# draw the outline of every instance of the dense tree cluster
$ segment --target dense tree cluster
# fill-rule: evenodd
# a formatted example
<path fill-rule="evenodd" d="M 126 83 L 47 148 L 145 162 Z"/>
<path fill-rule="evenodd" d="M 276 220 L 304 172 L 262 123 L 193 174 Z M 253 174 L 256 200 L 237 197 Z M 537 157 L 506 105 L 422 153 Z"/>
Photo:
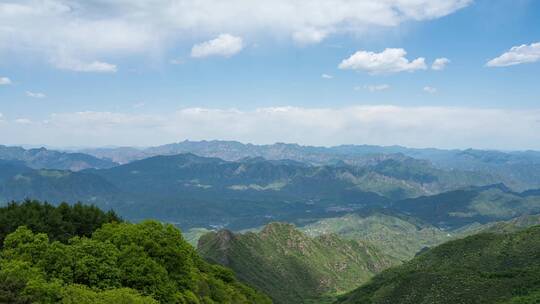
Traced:
<path fill-rule="evenodd" d="M 57 206 L 33 200 L 27 200 L 21 203 L 13 202 L 4 207 L 0 208 L 0 247 L 3 243 L 4 239 L 8 234 L 13 232 L 20 226 L 26 226 L 34 232 L 46 233 L 51 241 L 57 240 L 65 243 L 71 238 L 75 236 L 83 236 L 90 237 L 93 232 L 105 223 L 118 222 L 122 221 L 113 211 L 105 212 L 94 206 L 84 205 L 80 203 L 70 205 L 63 203 Z"/>
<path fill-rule="evenodd" d="M 88 238 L 87 232 L 77 217 L 73 217 L 73 225 L 81 229 L 67 230 L 77 235 L 64 242 L 63 238 L 50 230 L 48 224 L 30 221 L 34 225 L 47 233 L 35 233 L 27 226 L 20 226 L 12 233 L 6 236 L 0 256 L 0 303 L 89 303 L 133 303 L 137 304 L 164 303 L 191 303 L 198 304 L 227 303 L 272 303 L 267 297 L 238 282 L 231 271 L 220 266 L 208 264 L 199 257 L 194 248 L 184 240 L 180 231 L 173 226 L 151 221 L 135 224 L 112 221 L 95 230 Z M 36 213 L 51 208 L 43 206 L 36 207 Z M 76 215 L 79 207 L 69 207 Z M 22 208 L 12 204 L 11 208 Z M 33 208 L 23 207 L 29 212 Z"/>

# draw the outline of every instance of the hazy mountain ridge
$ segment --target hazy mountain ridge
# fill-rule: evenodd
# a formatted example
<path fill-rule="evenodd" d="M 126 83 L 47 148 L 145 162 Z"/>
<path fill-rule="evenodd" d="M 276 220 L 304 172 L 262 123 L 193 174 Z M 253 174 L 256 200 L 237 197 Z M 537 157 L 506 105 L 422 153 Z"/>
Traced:
<path fill-rule="evenodd" d="M 4 161 L 0 160 L 0 200 L 4 203 L 14 200 L 21 200 L 30 198 L 48 201 L 57 204 L 64 201 L 74 203 L 79 201 L 87 203 L 94 203 L 103 207 L 108 204 L 123 199 L 123 194 L 119 189 L 104 179 L 96 175 L 82 171 L 76 172 L 61 170 L 33 169 L 28 167 L 21 161 Z"/>
<path fill-rule="evenodd" d="M 0 197 L 4 200 L 19 200 L 31 197 L 55 202 L 80 200 L 109 208 L 113 207 L 128 218 L 138 220 L 151 217 L 179 224 L 184 228 L 194 227 L 227 226 L 233 229 L 253 228 L 275 220 L 300 223 L 301 221 L 337 215 L 368 207 L 390 207 L 422 217 L 429 216 L 442 210 L 430 211 L 430 195 L 443 193 L 449 190 L 470 193 L 465 190 L 472 185 L 488 185 L 493 179 L 474 172 L 449 171 L 433 168 L 428 162 L 405 157 L 386 159 L 364 166 L 349 165 L 342 162 L 331 165 L 312 165 L 290 160 L 266 160 L 262 158 L 247 158 L 237 161 L 227 161 L 217 158 L 208 158 L 190 154 L 179 154 L 168 156 L 157 156 L 106 169 L 89 169 L 77 172 L 54 170 L 37 170 L 29 168 L 20 162 L 2 161 L 0 165 L 6 169 L 0 175 Z M 478 195 L 473 191 L 465 199 L 446 193 L 443 197 L 450 197 L 448 203 L 457 198 L 463 201 L 460 206 L 450 204 L 447 213 L 437 215 L 440 221 L 431 223 L 442 227 L 445 220 L 464 225 L 477 221 L 499 220 L 536 211 L 536 197 L 533 190 L 526 195 L 504 193 L 505 197 L 518 199 L 517 211 L 510 215 L 507 201 L 499 200 L 500 208 L 492 210 L 485 200 L 471 200 Z M 478 216 L 469 216 L 471 203 L 475 206 Z M 417 197 L 414 201 L 401 199 Z M 500 214 L 489 214 L 495 211 L 504 212 Z M 412 211 L 410 201 L 415 203 Z"/>
<path fill-rule="evenodd" d="M 26 149 L 19 147 L 10 147 L 0 145 L 0 159 L 8 161 L 21 161 L 26 165 L 34 169 L 52 169 L 78 171 L 90 168 L 95 168 L 99 169 L 108 168 L 118 165 L 117 163 L 92 156 L 87 154 L 62 152 L 43 148 L 35 149 Z"/>
<path fill-rule="evenodd" d="M 183 153 L 193 153 L 200 156 L 211 157 L 217 157 L 225 160 L 234 161 L 249 157 L 261 157 L 272 160 L 289 159 L 318 165 L 331 164 L 342 162 L 357 165 L 368 165 L 386 159 L 393 159 L 405 156 L 421 160 L 429 161 L 435 167 L 446 170 L 473 171 L 496 177 L 499 182 L 503 182 L 517 191 L 522 191 L 532 188 L 540 188 L 540 151 L 526 151 L 504 152 L 500 151 L 471 149 L 461 150 L 448 150 L 432 148 L 410 148 L 399 146 L 347 145 L 329 147 L 303 146 L 296 144 L 279 143 L 268 145 L 245 144 L 234 141 L 187 141 L 148 148 L 134 148 L 126 147 L 116 148 L 86 149 L 81 152 L 123 163 L 159 155 L 171 155 Z"/>

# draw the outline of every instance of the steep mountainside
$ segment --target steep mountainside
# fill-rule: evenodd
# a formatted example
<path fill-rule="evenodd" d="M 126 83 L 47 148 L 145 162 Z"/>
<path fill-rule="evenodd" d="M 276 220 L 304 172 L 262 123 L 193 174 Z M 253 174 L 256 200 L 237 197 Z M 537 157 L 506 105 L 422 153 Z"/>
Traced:
<path fill-rule="evenodd" d="M 369 243 L 356 241 L 345 241 L 334 235 L 327 235 L 314 238 L 310 238 L 289 224 L 271 223 L 258 233 L 234 234 L 226 230 L 206 234 L 199 241 L 198 251 L 205 259 L 231 268 L 237 275 L 239 279 L 263 291 L 271 297 L 275 303 L 307 303 L 311 301 L 318 303 L 329 299 L 333 296 L 351 290 L 360 282 L 365 282 L 374 274 L 390 266 L 396 262 L 382 253 Z"/>
<path fill-rule="evenodd" d="M 410 218 L 394 216 L 377 212 L 365 215 L 355 214 L 349 214 L 341 217 L 324 219 L 301 228 L 306 234 L 313 237 L 328 234 L 334 234 L 346 239 L 367 241 L 373 244 L 382 250 L 386 254 L 403 261 L 411 259 L 421 250 L 426 247 L 432 247 L 452 239 L 453 235 L 429 224 L 423 224 Z"/>
<path fill-rule="evenodd" d="M 31 149 L 27 150 L 20 147 L 9 147 L 0 145 L 0 160 L 15 161 L 21 161 L 29 167 L 36 169 L 52 169 L 78 171 L 85 169 L 92 168 L 100 169 L 105 168 L 110 168 L 115 166 L 118 164 L 111 161 L 95 157 L 87 154 L 79 153 L 72 153 L 60 152 L 43 148 L 37 149 Z"/>
<path fill-rule="evenodd" d="M 508 234 L 480 234 L 443 244 L 422 254 L 405 264 L 388 270 L 376 276 L 368 283 L 340 299 L 337 303 L 380 304 L 384 303 L 401 304 L 435 303 L 448 304 L 534 303 L 538 300 L 540 291 L 540 225 L 519 232 Z"/>

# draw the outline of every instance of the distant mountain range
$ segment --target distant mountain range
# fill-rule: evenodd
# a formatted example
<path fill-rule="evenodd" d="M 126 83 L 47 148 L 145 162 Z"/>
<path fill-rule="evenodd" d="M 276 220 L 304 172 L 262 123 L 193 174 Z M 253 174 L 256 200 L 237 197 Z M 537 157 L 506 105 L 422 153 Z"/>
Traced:
<path fill-rule="evenodd" d="M 302 223 L 366 208 L 389 208 L 417 217 L 438 227 L 454 228 L 476 222 L 483 223 L 493 220 L 503 220 L 511 217 L 538 211 L 538 195 L 531 190 L 520 195 L 503 186 L 486 186 L 498 182 L 494 176 L 473 171 L 445 170 L 433 167 L 429 162 L 400 155 L 374 159 L 363 165 L 349 164 L 343 161 L 325 165 L 316 165 L 290 160 L 268 160 L 261 158 L 246 158 L 236 161 L 227 161 L 217 158 L 203 157 L 188 153 L 168 156 L 157 156 L 105 169 L 88 169 L 76 172 L 65 170 L 39 169 L 31 168 L 25 161 L 6 160 L 0 161 L 0 197 L 3 201 L 24 199 L 28 197 L 55 202 L 81 200 L 88 203 L 94 203 L 105 209 L 114 208 L 125 217 L 136 220 L 152 217 L 175 223 L 182 227 L 228 227 L 232 229 L 243 229 L 259 226 L 272 221 L 283 221 Z"/>
<path fill-rule="evenodd" d="M 262 157 L 269 160 L 277 160 L 288 159 L 318 165 L 324 165 L 342 162 L 355 165 L 364 165 L 379 161 L 386 158 L 394 158 L 400 155 L 427 161 L 437 168 L 448 170 L 473 171 L 494 176 L 500 181 L 517 191 L 522 191 L 533 188 L 540 188 L 540 152 L 534 151 L 508 152 L 469 149 L 465 150 L 448 150 L 429 148 L 422 149 L 397 146 L 349 145 L 330 147 L 303 146 L 296 144 L 277 143 L 270 145 L 261 145 L 245 144 L 234 141 L 185 141 L 183 142 L 148 148 L 133 148 L 129 147 L 115 148 L 87 149 L 79 151 L 101 158 L 120 163 L 125 163 L 159 155 L 173 155 L 183 153 L 191 153 L 206 157 L 215 157 L 230 161 L 234 161 L 249 157 Z"/>
<path fill-rule="evenodd" d="M 19 147 L 9 147 L 0 145 L 0 160 L 15 161 L 20 161 L 30 168 L 39 169 L 52 169 L 78 171 L 90 168 L 96 168 L 100 169 L 105 168 L 109 168 L 118 165 L 117 163 L 82 153 L 72 153 L 49 150 L 44 148 L 34 149 L 26 149 Z"/>

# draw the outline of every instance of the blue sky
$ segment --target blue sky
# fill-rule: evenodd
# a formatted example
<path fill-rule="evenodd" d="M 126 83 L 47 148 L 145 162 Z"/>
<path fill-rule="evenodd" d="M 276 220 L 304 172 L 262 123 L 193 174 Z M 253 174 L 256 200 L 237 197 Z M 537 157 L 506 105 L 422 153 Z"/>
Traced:
<path fill-rule="evenodd" d="M 0 84 L 0 142 L 6 144 L 43 144 L 61 146 L 132 145 L 151 145 L 187 139 L 231 139 L 260 143 L 280 141 L 322 145 L 347 144 L 399 144 L 411 146 L 466 147 L 505 149 L 540 149 L 540 65 L 540 19 L 540 2 L 520 0 L 507 1 L 467 0 L 363 0 L 358 7 L 346 1 L 305 1 L 282 12 L 279 1 L 263 1 L 249 8 L 244 0 L 226 2 L 185 0 L 171 1 L 101 1 L 25 0 L 21 1 L 0 1 Z M 390 60 L 384 49 L 401 49 L 405 55 Z M 446 58 L 450 61 L 438 70 L 431 69 L 436 58 Z M 348 58 L 349 66 L 338 68 Z M 423 62 L 412 63 L 416 58 L 424 58 Z"/>

